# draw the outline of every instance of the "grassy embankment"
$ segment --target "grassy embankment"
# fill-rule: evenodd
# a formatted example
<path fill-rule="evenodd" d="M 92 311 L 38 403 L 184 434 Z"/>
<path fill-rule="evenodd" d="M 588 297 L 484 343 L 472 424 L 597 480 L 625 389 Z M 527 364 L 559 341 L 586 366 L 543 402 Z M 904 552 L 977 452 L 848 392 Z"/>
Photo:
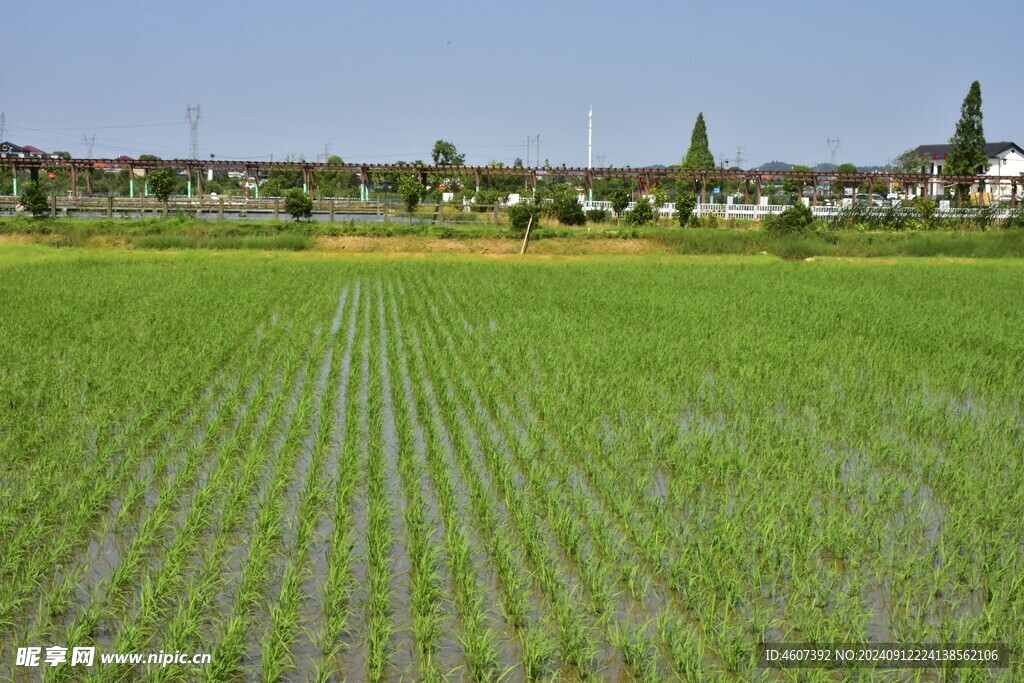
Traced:
<path fill-rule="evenodd" d="M 34 219 L 22 217 L 0 220 L 0 236 L 58 246 L 108 246 L 153 249 L 228 249 L 422 252 L 518 253 L 521 236 L 508 226 L 479 223 L 462 225 L 410 224 L 404 221 L 372 222 L 213 221 L 182 219 Z M 873 257 L 936 256 L 977 258 L 1024 257 L 1024 230 L 993 229 L 983 232 L 949 231 L 945 230 L 885 232 L 826 230 L 779 236 L 756 229 L 639 227 L 606 224 L 581 228 L 542 226 L 531 234 L 531 250 L 536 253 L 607 254 L 679 253 L 684 254 L 772 254 L 785 258 L 805 258 L 815 256 Z"/>

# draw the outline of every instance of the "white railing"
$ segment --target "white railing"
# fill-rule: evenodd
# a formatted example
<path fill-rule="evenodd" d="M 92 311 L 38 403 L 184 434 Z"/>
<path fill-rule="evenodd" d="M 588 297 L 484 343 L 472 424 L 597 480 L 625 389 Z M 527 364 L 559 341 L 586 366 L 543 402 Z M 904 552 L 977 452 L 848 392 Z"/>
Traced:
<path fill-rule="evenodd" d="M 692 212 L 696 216 L 714 215 L 724 219 L 759 220 L 770 214 L 779 214 L 791 207 L 784 205 L 698 203 Z M 893 214 L 913 218 L 919 217 L 920 213 L 916 208 L 907 206 L 892 207 L 868 206 L 852 208 L 848 206 L 810 206 L 813 216 L 824 218 L 839 216 L 846 212 L 856 211 L 857 215 L 885 217 Z M 978 217 L 984 209 L 972 208 L 936 208 L 934 215 L 938 217 L 963 218 Z M 611 203 L 606 201 L 590 201 L 582 203 L 584 210 L 602 209 L 612 212 Z M 673 203 L 666 203 L 657 209 L 660 218 L 671 219 L 675 217 L 676 211 Z M 993 210 L 991 217 L 998 219 L 1010 216 L 1011 209 L 1002 208 Z M 632 210 L 637 203 L 631 201 L 625 211 Z"/>

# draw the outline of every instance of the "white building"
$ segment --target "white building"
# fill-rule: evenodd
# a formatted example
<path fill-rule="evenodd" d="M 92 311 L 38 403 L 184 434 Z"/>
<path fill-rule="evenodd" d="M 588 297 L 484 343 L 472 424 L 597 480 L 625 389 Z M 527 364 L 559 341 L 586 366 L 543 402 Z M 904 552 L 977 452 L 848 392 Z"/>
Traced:
<path fill-rule="evenodd" d="M 988 158 L 988 166 L 984 174 L 991 176 L 1015 176 L 1020 178 L 1016 188 L 1019 195 L 1024 189 L 1024 149 L 1012 142 L 992 142 L 985 145 L 985 151 Z M 915 151 L 926 160 L 925 174 L 941 176 L 952 146 L 948 144 L 918 146 Z M 1011 183 L 1004 182 L 998 185 L 988 184 L 985 190 L 996 196 L 1009 196 L 1013 189 Z M 931 196 L 943 194 L 948 183 L 939 179 L 928 182 L 927 194 Z"/>

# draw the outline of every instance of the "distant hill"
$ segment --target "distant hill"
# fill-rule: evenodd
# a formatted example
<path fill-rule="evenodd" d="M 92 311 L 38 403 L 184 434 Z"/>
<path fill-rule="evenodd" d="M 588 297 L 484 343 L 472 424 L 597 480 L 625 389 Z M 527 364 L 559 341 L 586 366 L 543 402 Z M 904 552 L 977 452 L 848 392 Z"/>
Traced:
<path fill-rule="evenodd" d="M 795 165 L 784 162 L 778 161 L 772 161 L 757 167 L 751 170 L 774 172 L 788 171 Z"/>
<path fill-rule="evenodd" d="M 794 164 L 778 161 L 772 161 L 751 170 L 757 171 L 776 172 L 792 170 Z M 858 173 L 866 173 L 878 171 L 890 171 L 889 165 L 877 165 L 875 166 L 857 166 Z M 814 171 L 824 173 L 835 171 L 837 166 L 827 163 L 820 163 L 811 167 Z"/>

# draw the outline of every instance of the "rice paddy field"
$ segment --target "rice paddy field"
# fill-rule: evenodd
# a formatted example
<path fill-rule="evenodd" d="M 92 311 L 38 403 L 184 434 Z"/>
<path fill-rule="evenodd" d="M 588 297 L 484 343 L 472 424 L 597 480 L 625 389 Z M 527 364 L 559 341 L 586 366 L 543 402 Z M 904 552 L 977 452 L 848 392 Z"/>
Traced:
<path fill-rule="evenodd" d="M 947 259 L 782 261 L 773 257 L 399 258 L 241 252 L 228 254 L 56 249 L 25 244 L 0 248 L 0 679 L 197 680 L 1022 680 L 1024 627 L 1024 262 L 1012 260 L 960 262 Z M 1012 656 L 1009 667 L 980 669 L 770 669 L 758 659 L 761 642 L 862 643 L 1004 643 Z M 99 652 L 210 652 L 208 666 L 17 667 L 13 652 L 24 645 L 95 646 Z"/>

